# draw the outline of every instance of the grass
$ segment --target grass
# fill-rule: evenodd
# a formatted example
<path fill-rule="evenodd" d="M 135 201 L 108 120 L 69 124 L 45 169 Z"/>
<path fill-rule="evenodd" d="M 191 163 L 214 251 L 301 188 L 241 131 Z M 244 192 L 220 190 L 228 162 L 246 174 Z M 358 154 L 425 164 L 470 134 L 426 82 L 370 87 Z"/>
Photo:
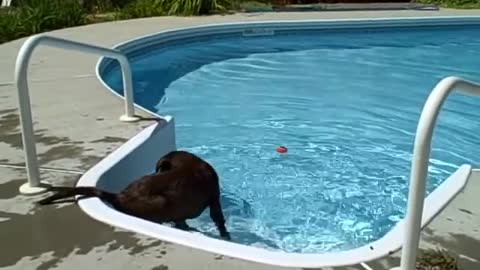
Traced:
<path fill-rule="evenodd" d="M 434 250 L 426 250 L 421 252 L 417 258 L 416 266 L 416 270 L 461 270 L 458 265 L 458 258 L 455 256 L 453 256 L 444 250 L 440 249 Z"/>

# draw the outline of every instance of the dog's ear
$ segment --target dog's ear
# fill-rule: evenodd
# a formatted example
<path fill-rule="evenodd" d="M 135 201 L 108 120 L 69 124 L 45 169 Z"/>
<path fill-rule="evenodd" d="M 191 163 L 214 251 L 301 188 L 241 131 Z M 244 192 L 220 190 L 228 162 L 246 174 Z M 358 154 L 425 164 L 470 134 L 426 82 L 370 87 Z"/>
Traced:
<path fill-rule="evenodd" d="M 172 165 L 170 161 L 166 160 L 161 160 L 157 163 L 156 168 L 156 173 L 163 172 L 170 170 L 172 167 Z"/>

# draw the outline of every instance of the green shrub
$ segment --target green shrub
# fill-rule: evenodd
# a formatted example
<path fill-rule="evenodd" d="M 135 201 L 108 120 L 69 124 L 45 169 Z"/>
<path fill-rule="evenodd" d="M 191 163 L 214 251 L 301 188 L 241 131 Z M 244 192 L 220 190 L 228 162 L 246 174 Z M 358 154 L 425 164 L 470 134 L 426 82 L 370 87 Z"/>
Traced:
<path fill-rule="evenodd" d="M 78 0 L 19 0 L 13 1 L 14 5 L 10 8 L 1 10 L 0 15 L 0 43 L 43 32 L 63 28 L 81 25 L 86 23 L 86 11 Z"/>
<path fill-rule="evenodd" d="M 90 13 L 100 13 L 109 11 L 113 9 L 114 5 L 111 0 L 83 0 L 82 3 L 83 8 L 87 10 Z"/>
<path fill-rule="evenodd" d="M 80 0 L 82 1 L 82 5 L 88 12 L 96 14 L 100 13 L 109 12 L 119 9 L 123 8 L 124 7 L 131 2 L 133 1 L 131 0 Z"/>
<path fill-rule="evenodd" d="M 228 10 L 233 2 L 232 0 L 160 0 L 160 2 L 165 9 L 169 15 L 198 15 L 209 14 L 217 12 L 224 12 Z"/>
<path fill-rule="evenodd" d="M 196 15 L 209 14 L 219 12 L 223 12 L 234 6 L 239 5 L 237 4 L 243 0 L 88 0 L 90 3 L 111 1 L 111 6 L 119 12 L 117 19 L 125 19 L 147 17 L 167 15 Z"/>
<path fill-rule="evenodd" d="M 22 1 L 18 1 L 16 12 L 22 26 L 20 26 L 24 33 L 30 35 L 46 31 L 69 27 L 77 26 L 86 23 L 86 17 L 87 13 L 78 0 L 24 0 Z"/>
<path fill-rule="evenodd" d="M 21 27 L 21 21 L 17 13 L 10 9 L 0 10 L 0 44 L 8 41 L 13 40 L 26 35 Z"/>
<path fill-rule="evenodd" d="M 133 0 L 118 11 L 116 18 L 119 19 L 124 19 L 141 18 L 146 17 L 161 16 L 166 14 L 163 6 L 162 5 L 160 0 Z"/>

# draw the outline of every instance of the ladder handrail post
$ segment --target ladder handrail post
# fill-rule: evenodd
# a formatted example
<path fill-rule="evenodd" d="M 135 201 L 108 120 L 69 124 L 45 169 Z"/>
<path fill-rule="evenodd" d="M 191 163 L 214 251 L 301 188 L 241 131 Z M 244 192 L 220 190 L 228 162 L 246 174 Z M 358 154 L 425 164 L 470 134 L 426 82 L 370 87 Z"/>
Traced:
<path fill-rule="evenodd" d="M 20 187 L 20 192 L 24 194 L 36 194 L 46 191 L 46 187 L 41 183 L 36 149 L 34 132 L 28 83 L 28 68 L 31 57 L 37 46 L 42 45 L 100 55 L 116 59 L 119 62 L 122 72 L 125 102 L 125 114 L 120 117 L 120 121 L 131 122 L 138 121 L 139 117 L 135 116 L 134 105 L 133 84 L 131 68 L 127 57 L 120 51 L 54 37 L 43 34 L 38 34 L 27 39 L 21 47 L 17 56 L 14 75 L 17 88 L 17 93 L 20 115 L 20 121 L 22 132 L 22 140 L 25 156 L 28 182 Z"/>
<path fill-rule="evenodd" d="M 480 84 L 465 80 L 456 76 L 451 76 L 443 79 L 436 85 L 428 97 L 421 113 L 416 132 L 411 167 L 408 198 L 407 203 L 407 209 L 404 226 L 404 240 L 402 247 L 400 267 L 393 269 L 404 270 L 414 270 L 419 247 L 423 210 L 426 192 L 426 186 L 431 148 L 432 137 L 438 116 L 445 101 L 451 92 L 458 89 L 462 92 L 478 96 L 480 96 Z"/>

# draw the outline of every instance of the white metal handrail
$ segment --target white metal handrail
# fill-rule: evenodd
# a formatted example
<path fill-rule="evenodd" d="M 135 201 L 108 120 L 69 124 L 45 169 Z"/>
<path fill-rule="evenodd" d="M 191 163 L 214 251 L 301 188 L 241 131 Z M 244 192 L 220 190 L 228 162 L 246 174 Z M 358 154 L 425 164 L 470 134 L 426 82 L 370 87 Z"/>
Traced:
<path fill-rule="evenodd" d="M 451 76 L 443 79 L 437 84 L 430 94 L 425 104 L 418 123 L 415 139 L 410 178 L 409 191 L 405 224 L 404 241 L 402 247 L 401 264 L 399 270 L 416 270 L 415 265 L 419 244 L 421 229 L 421 223 L 426 192 L 426 183 L 433 131 L 440 111 L 445 100 L 452 91 L 457 89 L 469 94 L 480 96 L 480 84 L 465 80 L 456 76 Z"/>
<path fill-rule="evenodd" d="M 118 50 L 110 49 L 54 37 L 43 34 L 39 34 L 28 38 L 22 46 L 17 56 L 15 70 L 15 80 L 17 88 L 20 113 L 20 120 L 22 131 L 22 139 L 24 148 L 26 163 L 28 182 L 20 187 L 20 192 L 24 194 L 34 194 L 43 192 L 47 189 L 41 184 L 40 180 L 38 163 L 35 144 L 28 84 L 28 67 L 31 56 L 34 50 L 38 45 L 42 45 L 100 55 L 116 59 L 120 64 L 122 72 L 125 101 L 125 114 L 120 117 L 120 121 L 131 122 L 139 120 L 134 113 L 132 76 L 130 65 L 126 56 Z"/>

